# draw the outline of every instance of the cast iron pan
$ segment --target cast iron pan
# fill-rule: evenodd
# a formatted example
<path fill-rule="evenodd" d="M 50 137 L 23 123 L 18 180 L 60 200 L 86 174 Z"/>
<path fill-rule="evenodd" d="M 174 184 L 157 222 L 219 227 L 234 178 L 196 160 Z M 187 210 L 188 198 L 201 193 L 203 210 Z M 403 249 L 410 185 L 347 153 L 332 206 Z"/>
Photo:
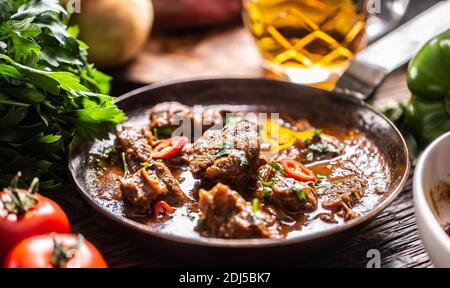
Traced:
<path fill-rule="evenodd" d="M 117 103 L 127 114 L 132 119 L 136 113 L 141 112 L 160 102 L 169 101 L 177 101 L 187 105 L 204 104 L 202 105 L 225 104 L 262 105 L 270 108 L 274 112 L 286 112 L 295 117 L 305 117 L 313 120 L 327 121 L 348 127 L 357 128 L 377 145 L 380 152 L 384 157 L 392 179 L 385 197 L 367 214 L 341 225 L 331 226 L 328 230 L 284 240 L 265 239 L 235 240 L 200 238 L 195 239 L 165 234 L 151 228 L 128 219 L 103 207 L 95 197 L 95 188 L 89 184 L 88 161 L 90 149 L 94 143 L 83 143 L 71 156 L 69 166 L 74 182 L 88 203 L 110 220 L 116 222 L 124 229 L 124 233 L 135 235 L 151 247 L 159 247 L 155 250 L 174 252 L 179 256 L 212 258 L 219 257 L 230 259 L 237 256 L 241 259 L 248 257 L 254 261 L 260 256 L 282 257 L 291 255 L 312 253 L 337 242 L 338 238 L 344 237 L 373 218 L 391 203 L 403 188 L 409 174 L 410 166 L 408 150 L 402 135 L 389 120 L 357 98 L 335 92 L 329 92 L 285 82 L 260 79 L 208 79 L 174 83 L 163 85 L 152 85 L 136 90 L 118 98 Z"/>

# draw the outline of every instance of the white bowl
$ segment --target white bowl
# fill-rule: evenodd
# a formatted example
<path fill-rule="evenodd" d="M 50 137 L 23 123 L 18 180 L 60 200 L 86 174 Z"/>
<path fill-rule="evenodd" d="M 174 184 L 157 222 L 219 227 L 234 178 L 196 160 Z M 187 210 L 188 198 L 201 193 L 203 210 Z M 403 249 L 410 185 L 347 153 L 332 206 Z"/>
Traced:
<path fill-rule="evenodd" d="M 435 267 L 450 267 L 450 238 L 444 231 L 442 227 L 444 223 L 450 222 L 450 205 L 449 200 L 437 200 L 436 193 L 434 188 L 442 181 L 450 182 L 450 133 L 446 133 L 432 143 L 424 152 L 421 156 L 416 167 L 413 184 L 415 208 L 417 222 L 424 245 Z"/>

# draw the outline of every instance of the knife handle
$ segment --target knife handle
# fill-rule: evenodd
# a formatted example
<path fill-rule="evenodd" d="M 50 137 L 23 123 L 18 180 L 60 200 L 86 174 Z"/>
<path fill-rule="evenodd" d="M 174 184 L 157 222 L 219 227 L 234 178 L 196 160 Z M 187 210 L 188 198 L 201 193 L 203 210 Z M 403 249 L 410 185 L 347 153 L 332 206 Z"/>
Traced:
<path fill-rule="evenodd" d="M 366 48 L 356 55 L 346 72 L 339 79 L 334 90 L 339 93 L 351 94 L 362 100 L 369 98 L 389 73 L 400 67 L 408 62 L 428 40 L 450 28 L 450 0 L 446 0 L 438 3 L 387 35 Z"/>

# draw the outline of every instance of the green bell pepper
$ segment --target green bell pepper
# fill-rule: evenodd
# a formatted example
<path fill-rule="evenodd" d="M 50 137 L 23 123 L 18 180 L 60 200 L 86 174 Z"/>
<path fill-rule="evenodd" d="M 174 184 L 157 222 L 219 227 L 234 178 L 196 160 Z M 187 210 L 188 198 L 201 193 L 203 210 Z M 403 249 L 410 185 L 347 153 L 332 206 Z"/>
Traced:
<path fill-rule="evenodd" d="M 428 42 L 410 63 L 408 68 L 407 79 L 408 87 L 412 93 L 412 97 L 406 109 L 406 118 L 407 124 L 419 145 L 423 147 L 429 144 L 436 138 L 450 130 L 450 29 Z"/>

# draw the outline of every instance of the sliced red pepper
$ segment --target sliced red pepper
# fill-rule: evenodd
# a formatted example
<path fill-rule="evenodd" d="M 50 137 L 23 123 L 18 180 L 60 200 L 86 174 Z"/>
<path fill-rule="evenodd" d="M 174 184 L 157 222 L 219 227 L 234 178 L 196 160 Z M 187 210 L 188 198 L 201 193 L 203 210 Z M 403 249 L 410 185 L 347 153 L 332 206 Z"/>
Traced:
<path fill-rule="evenodd" d="M 155 159 L 163 159 L 168 158 L 174 155 L 180 151 L 181 151 L 184 146 L 190 141 L 187 137 L 177 136 L 165 140 L 156 146 L 152 152 L 152 158 Z"/>
<path fill-rule="evenodd" d="M 298 161 L 286 159 L 281 161 L 281 166 L 282 164 L 283 168 L 288 176 L 297 180 L 300 181 L 306 182 L 310 181 L 314 181 L 317 179 L 316 178 L 313 172 L 304 165 Z"/>
<path fill-rule="evenodd" d="M 154 205 L 153 210 L 155 218 L 160 218 L 158 217 L 162 216 L 173 213 L 174 212 L 174 208 L 171 207 L 167 202 L 160 200 L 161 201 L 157 201 Z"/>

